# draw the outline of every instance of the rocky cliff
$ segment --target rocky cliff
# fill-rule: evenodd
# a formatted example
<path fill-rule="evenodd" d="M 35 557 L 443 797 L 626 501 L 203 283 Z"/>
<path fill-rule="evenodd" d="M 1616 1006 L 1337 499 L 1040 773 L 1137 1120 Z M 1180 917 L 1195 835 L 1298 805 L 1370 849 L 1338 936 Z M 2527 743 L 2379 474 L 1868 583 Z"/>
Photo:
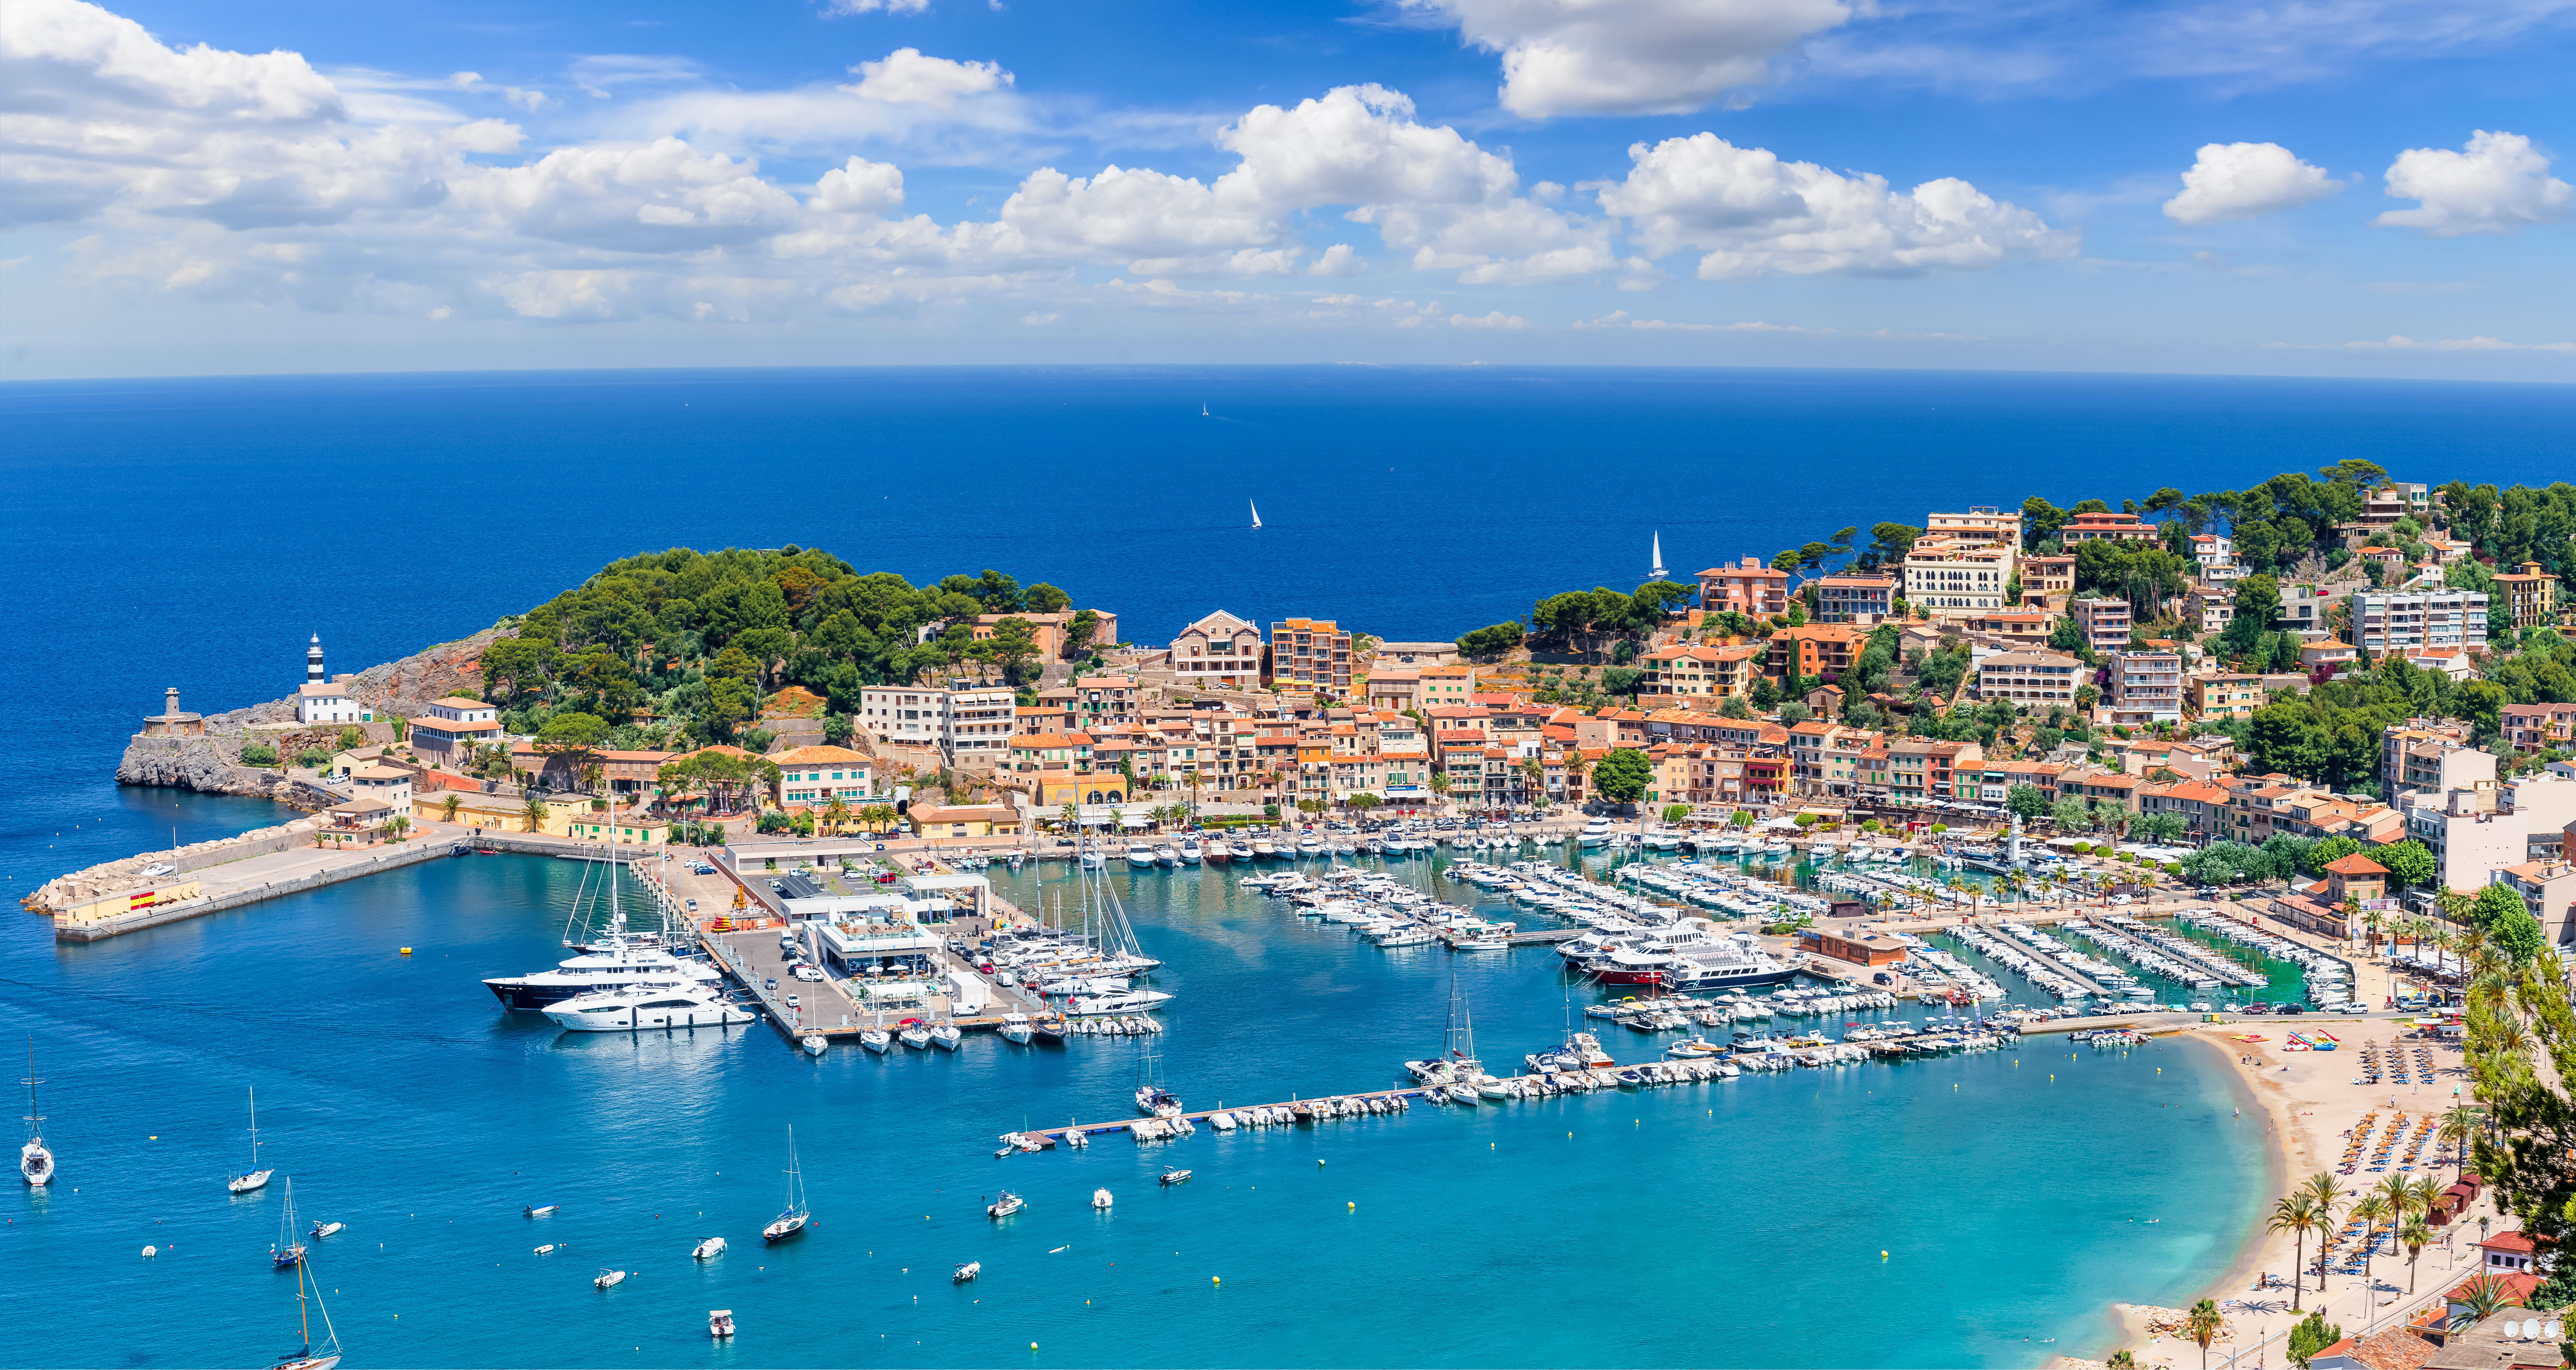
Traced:
<path fill-rule="evenodd" d="M 116 773 L 120 784 L 182 788 L 201 792 L 287 800 L 295 782 L 275 772 L 240 765 L 237 757 L 247 741 L 265 742 L 289 754 L 307 745 L 331 745 L 338 728 L 297 729 L 293 697 L 205 716 L 206 736 L 198 738 L 132 736 Z M 489 629 L 459 641 L 440 644 L 406 658 L 366 669 L 350 682 L 351 695 L 382 719 L 392 715 L 407 718 L 425 713 L 431 700 L 480 685 L 479 656 L 497 633 Z M 391 740 L 390 726 L 380 724 L 368 730 L 376 741 Z"/>

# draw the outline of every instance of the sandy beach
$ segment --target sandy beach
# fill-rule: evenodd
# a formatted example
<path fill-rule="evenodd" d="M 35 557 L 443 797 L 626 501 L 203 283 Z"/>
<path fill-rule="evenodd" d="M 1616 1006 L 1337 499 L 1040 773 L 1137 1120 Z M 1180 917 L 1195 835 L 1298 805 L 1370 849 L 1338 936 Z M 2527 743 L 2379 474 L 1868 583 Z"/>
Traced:
<path fill-rule="evenodd" d="M 2235 1071 L 2252 1108 L 2262 1109 L 2273 1154 L 2262 1213 L 2291 1186 L 2319 1172 L 2338 1170 L 2352 1128 L 2375 1109 L 2382 1130 L 2399 1111 L 2411 1121 L 2442 1114 L 2467 1096 L 2459 1047 L 2400 1035 L 2410 1029 L 2396 1022 L 2372 1019 L 2276 1022 L 2251 1019 L 2180 1033 Z M 2330 1271 L 2322 1294 L 2312 1273 L 2306 1278 L 2299 1314 L 2292 1314 L 2290 1281 L 2299 1260 L 2291 1234 L 2266 1232 L 2259 1221 L 2225 1274 L 2198 1296 L 2217 1300 L 2227 1318 L 2227 1329 L 2211 1348 L 2251 1347 L 2267 1336 L 2283 1334 L 2306 1312 L 2321 1309 L 2350 1335 L 2417 1305 L 2407 1297 L 2409 1274 L 2403 1254 L 2373 1260 L 2368 1291 L 2359 1276 Z M 2113 1306 L 2122 1332 L 2101 1355 L 2125 1346 L 2143 1364 L 2198 1364 L 2199 1348 L 2174 1330 L 2179 1311 L 2141 1303 Z M 2413 1283 L 2419 1299 L 2463 1278 L 2476 1257 L 2476 1214 L 2488 1211 L 2485 1203 L 2447 1226 L 2422 1253 Z M 2402 1044 L 2411 1062 L 2418 1047 L 2430 1047 L 2435 1083 L 2359 1084 L 2361 1047 L 2375 1043 L 2383 1050 Z M 2342 1043 L 2335 1052 L 2283 1051 L 2291 1029 L 2329 1032 Z M 2448 1183 L 2455 1172 L 2447 1151 L 2427 1145 L 2414 1172 Z M 2350 1195 L 2365 1190 L 2383 1177 L 2364 1167 L 2351 1176 L 2336 1175 Z M 2101 1363 L 2068 1357 L 2059 1363 L 2068 1370 Z M 2313 1233 L 2304 1245 L 2309 1262 L 2316 1256 Z"/>

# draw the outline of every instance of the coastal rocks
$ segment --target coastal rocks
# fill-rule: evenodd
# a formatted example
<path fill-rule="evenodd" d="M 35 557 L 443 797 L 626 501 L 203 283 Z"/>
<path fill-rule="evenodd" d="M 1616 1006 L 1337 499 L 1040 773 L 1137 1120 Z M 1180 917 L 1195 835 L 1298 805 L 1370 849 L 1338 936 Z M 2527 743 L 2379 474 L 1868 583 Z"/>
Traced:
<path fill-rule="evenodd" d="M 198 792 L 260 798 L 275 798 L 279 789 L 290 783 L 287 777 L 237 763 L 242 734 L 236 731 L 199 738 L 137 737 L 131 739 L 115 775 L 119 784 L 179 788 Z"/>
<path fill-rule="evenodd" d="M 76 904 L 149 883 L 145 870 L 156 865 L 167 865 L 180 874 L 303 845 L 312 840 L 311 834 L 327 820 L 310 817 L 228 838 L 203 841 L 172 850 L 160 850 L 122 858 L 55 878 L 21 901 L 32 912 L 54 914 Z"/>

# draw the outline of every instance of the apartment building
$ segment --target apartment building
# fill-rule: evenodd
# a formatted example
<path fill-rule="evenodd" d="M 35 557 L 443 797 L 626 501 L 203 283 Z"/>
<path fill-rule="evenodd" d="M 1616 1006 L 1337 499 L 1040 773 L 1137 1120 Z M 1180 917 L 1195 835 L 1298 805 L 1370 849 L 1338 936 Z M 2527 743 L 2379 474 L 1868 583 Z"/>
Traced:
<path fill-rule="evenodd" d="M 2151 784 L 2139 794 L 2142 813 L 2178 813 L 2185 818 L 2193 838 L 2202 843 L 2217 839 L 2225 833 L 2230 794 L 2222 787 L 2207 780 L 2188 779 L 2162 785 Z"/>
<path fill-rule="evenodd" d="M 873 762 L 863 753 L 835 746 L 809 746 L 791 749 L 767 758 L 779 767 L 778 801 L 783 805 L 799 805 L 820 808 L 839 798 L 851 810 L 875 801 Z"/>
<path fill-rule="evenodd" d="M 2483 649 L 2487 641 L 2489 598 L 2485 593 L 2445 589 L 2426 591 L 2358 594 L 2352 597 L 2352 645 L 2373 655 L 2403 654 L 2427 648 Z"/>
<path fill-rule="evenodd" d="M 1079 722 L 1085 730 L 1130 726 L 1137 721 L 1138 688 L 1135 677 L 1104 675 L 1076 678 L 1073 683 L 1073 708 Z"/>
<path fill-rule="evenodd" d="M 2527 909 L 2541 925 L 2547 942 L 2553 946 L 2567 945 L 2571 938 L 2571 906 L 2576 906 L 2576 866 L 2562 856 L 2555 859 L 2535 859 L 2495 871 L 2493 882 L 2510 888 L 2523 899 Z"/>
<path fill-rule="evenodd" d="M 1961 618 L 2007 608 L 2006 592 L 2013 573 L 2016 548 L 1989 542 L 1937 537 L 1928 534 L 1916 540 L 1902 563 L 1903 588 L 1908 604 L 1926 609 L 1937 618 Z"/>
<path fill-rule="evenodd" d="M 892 744 L 939 749 L 949 764 L 987 766 L 1002 756 L 1018 726 L 1015 692 L 1009 686 L 981 684 L 959 680 L 944 687 L 908 686 L 863 686 L 855 723 L 875 738 Z"/>
<path fill-rule="evenodd" d="M 1268 683 L 1279 688 L 1347 699 L 1352 683 L 1352 635 L 1332 621 L 1291 618 L 1272 623 L 1270 630 Z"/>
<path fill-rule="evenodd" d="M 2414 744 L 2427 741 L 2441 741 L 2466 746 L 2471 740 L 2469 728 L 2464 724 L 2441 719 L 2414 718 L 2383 727 L 2378 772 L 2381 778 L 2393 782 L 2403 773 L 2405 749 Z"/>
<path fill-rule="evenodd" d="M 2258 676 L 2225 673 L 2192 677 L 2188 683 L 2188 699 L 2191 715 L 2196 718 L 2214 720 L 2249 716 L 2270 702 Z"/>
<path fill-rule="evenodd" d="M 2074 708 L 2076 688 L 2089 681 L 2089 672 L 2077 658 L 2046 651 L 2015 651 L 1992 654 L 1977 664 L 1976 696 L 1980 701 L 2000 699 L 2041 710 L 2051 707 Z"/>
<path fill-rule="evenodd" d="M 2397 766 L 2383 771 L 2383 778 L 2393 793 L 2420 792 L 2438 795 L 2457 789 L 2472 789 L 2482 782 L 2491 783 L 2497 779 L 2497 757 L 2453 737 L 2427 737 L 2407 740 L 2397 749 Z"/>
<path fill-rule="evenodd" d="M 2185 615 L 2202 634 L 2222 633 L 2235 616 L 2233 589 L 2221 587 L 2201 586 L 2192 590 L 2186 599 Z"/>
<path fill-rule="evenodd" d="M 2112 725 L 2135 728 L 2182 721 L 2182 662 L 2178 653 L 2115 651 L 2106 658 L 2104 701 Z"/>
<path fill-rule="evenodd" d="M 1787 744 L 1790 787 L 1795 794 L 1808 797 L 1848 799 L 1854 794 L 1860 757 L 1873 746 L 1884 745 L 1880 733 L 1811 719 L 1791 727 Z"/>
<path fill-rule="evenodd" d="M 2576 703 L 2539 703 L 2527 705 L 2504 705 L 2500 711 L 2502 741 L 2517 753 L 2530 753 L 2545 750 L 2576 751 Z"/>
<path fill-rule="evenodd" d="M 1785 680 L 1792 667 L 1800 676 L 1839 675 L 1849 671 L 1868 642 L 1869 630 L 1853 624 L 1810 624 L 1776 631 L 1770 638 L 1761 669 L 1776 679 Z"/>
<path fill-rule="evenodd" d="M 1260 629 L 1248 621 L 1220 609 L 1188 625 L 1170 644 L 1170 661 L 1179 685 L 1234 690 L 1251 690 L 1260 686 L 1262 645 Z"/>
<path fill-rule="evenodd" d="M 2125 599 L 2110 597 L 2088 597 L 2072 600 L 2067 611 L 2095 653 L 2123 650 L 2127 646 L 2133 627 L 2131 607 Z"/>
<path fill-rule="evenodd" d="M 2019 647 L 2038 647 L 2045 643 L 2052 629 L 2052 617 L 2046 610 L 2022 608 L 1994 611 L 1968 618 L 1963 625 L 1967 632 L 1999 639 Z"/>
<path fill-rule="evenodd" d="M 1764 656 L 1766 649 L 1757 645 L 1713 646 L 1676 645 L 1658 649 L 1637 662 L 1645 671 L 1640 693 L 1695 698 L 1721 699 L 1749 694 L 1758 659 Z"/>
<path fill-rule="evenodd" d="M 2018 565 L 2025 604 L 2038 604 L 2044 607 L 2059 607 L 2074 590 L 2075 560 L 2071 554 L 2027 555 L 2019 559 Z"/>
<path fill-rule="evenodd" d="M 1824 576 L 1813 583 L 1817 590 L 1817 623 L 1873 625 L 1894 614 L 1893 602 L 1901 583 L 1894 577 L 1859 575 Z"/>
<path fill-rule="evenodd" d="M 2508 612 L 2514 629 L 2553 627 L 2557 617 L 2557 578 L 2546 573 L 2538 561 L 2525 561 L 2514 572 L 2497 574 L 2494 578 L 2496 598 Z"/>
<path fill-rule="evenodd" d="M 1757 617 L 1786 614 L 1788 599 L 1788 575 L 1749 555 L 1738 564 L 1711 568 L 1698 573 L 1700 608 L 1713 611 L 1730 611 Z"/>
<path fill-rule="evenodd" d="M 2127 543 L 2153 543 L 2160 540 L 2159 528 L 2134 514 L 2111 512 L 2087 512 L 2075 516 L 2061 527 L 2058 536 L 2061 545 L 2071 548 L 2082 542 L 2100 540 Z"/>
<path fill-rule="evenodd" d="M 2494 873 L 2536 858 L 2564 857 L 2567 825 L 2576 821 L 2576 779 L 2560 773 L 2526 778 L 2507 784 L 2488 780 L 2438 794 L 2424 793 L 2406 811 L 2406 833 L 2424 843 L 2440 864 L 2440 884 L 2454 892 L 2473 893 L 2490 883 Z"/>
<path fill-rule="evenodd" d="M 2349 588 L 2331 588 L 2300 584 L 2279 586 L 2281 605 L 2279 613 L 2271 626 L 2278 631 L 2286 631 L 2310 638 L 2333 635 L 2331 609 L 2335 602 L 2352 594 Z"/>
<path fill-rule="evenodd" d="M 1419 669 L 1415 703 L 1416 709 L 1427 709 L 1435 706 L 1468 704 L 1472 700 L 1476 676 L 1475 668 L 1470 664 L 1461 662 Z"/>
<path fill-rule="evenodd" d="M 2019 511 L 2007 511 L 1994 507 L 1974 506 L 1965 513 L 1932 512 L 1927 514 L 1926 535 L 1946 538 L 1965 543 L 1980 543 L 2019 548 L 2023 534 L 2023 517 Z"/>

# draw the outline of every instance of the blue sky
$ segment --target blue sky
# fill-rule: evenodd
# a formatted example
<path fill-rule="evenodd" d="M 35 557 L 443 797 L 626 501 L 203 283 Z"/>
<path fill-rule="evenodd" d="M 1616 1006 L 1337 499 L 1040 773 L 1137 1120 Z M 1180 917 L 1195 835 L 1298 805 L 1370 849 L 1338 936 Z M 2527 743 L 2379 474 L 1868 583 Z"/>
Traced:
<path fill-rule="evenodd" d="M 474 367 L 1001 361 L 1505 362 L 2011 368 L 2576 381 L 2576 175 L 2565 72 L 2576 68 L 2576 0 L 2307 0 L 2265 8 L 2201 0 L 1876 4 L 1855 0 L 1420 0 L 1310 5 L 874 0 L 736 4 L 430 3 L 390 9 L 314 3 L 16 0 L 0 11 L 0 377 Z"/>

